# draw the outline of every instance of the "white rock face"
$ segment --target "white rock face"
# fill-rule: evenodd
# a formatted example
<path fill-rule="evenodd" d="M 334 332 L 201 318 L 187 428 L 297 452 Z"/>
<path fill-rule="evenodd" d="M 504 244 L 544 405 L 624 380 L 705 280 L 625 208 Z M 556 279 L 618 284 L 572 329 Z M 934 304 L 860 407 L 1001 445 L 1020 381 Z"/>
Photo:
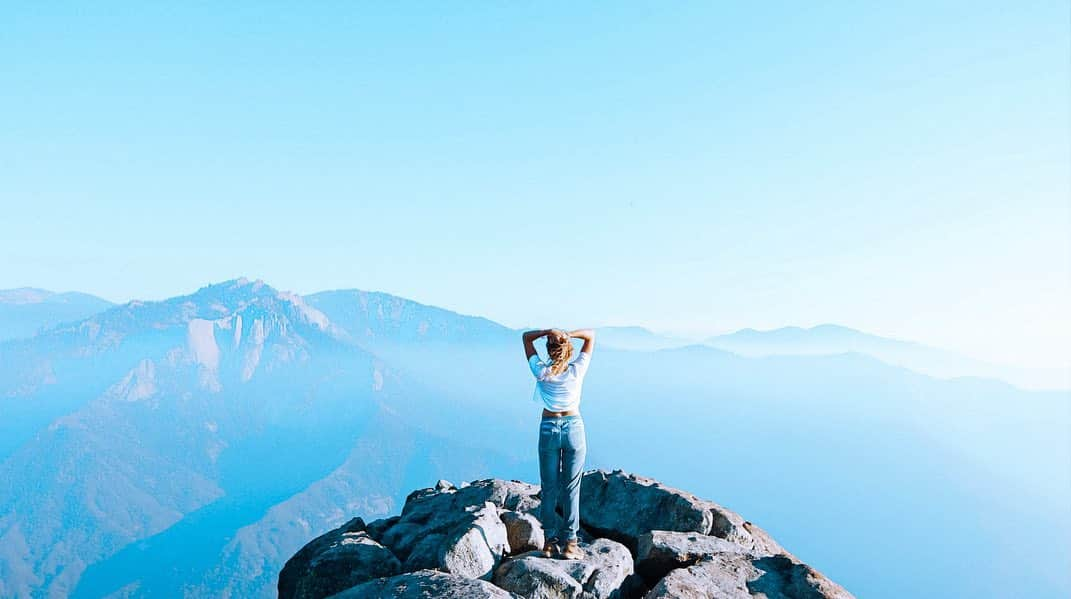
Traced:
<path fill-rule="evenodd" d="M 328 318 L 324 313 L 306 304 L 301 296 L 288 292 L 279 292 L 278 297 L 293 304 L 304 319 L 318 327 L 321 330 L 327 330 L 330 325 Z"/>
<path fill-rule="evenodd" d="M 202 319 L 194 319 L 188 322 L 187 331 L 187 343 L 190 351 L 195 361 L 211 371 L 218 370 L 220 355 L 220 351 L 215 338 L 215 322 Z"/>
<path fill-rule="evenodd" d="M 156 393 L 156 369 L 153 361 L 147 359 L 142 361 L 125 376 L 123 380 L 108 391 L 107 395 L 123 401 L 134 402 L 149 399 Z"/>
<path fill-rule="evenodd" d="M 242 325 L 243 323 L 242 316 L 239 314 L 234 316 L 234 326 L 233 347 L 238 348 L 241 342 L 242 336 Z"/>
<path fill-rule="evenodd" d="M 244 357 L 241 377 L 243 381 L 247 381 L 251 379 L 259 363 L 267 335 L 263 319 L 256 318 L 251 326 L 250 337 L 250 346 Z"/>

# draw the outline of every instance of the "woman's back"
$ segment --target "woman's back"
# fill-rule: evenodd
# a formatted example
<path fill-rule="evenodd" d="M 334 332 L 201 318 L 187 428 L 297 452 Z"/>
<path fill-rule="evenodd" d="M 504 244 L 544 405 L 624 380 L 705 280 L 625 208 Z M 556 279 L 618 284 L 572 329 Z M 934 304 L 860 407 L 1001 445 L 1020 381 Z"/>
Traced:
<path fill-rule="evenodd" d="M 534 355 L 529 358 L 529 364 L 536 381 L 536 388 L 533 394 L 533 401 L 541 401 L 548 410 L 558 412 L 577 409 L 580 402 L 583 380 L 588 368 L 591 356 L 589 352 L 581 351 L 576 359 L 571 362 L 559 375 L 552 374 L 549 364 L 540 360 L 538 355 Z"/>

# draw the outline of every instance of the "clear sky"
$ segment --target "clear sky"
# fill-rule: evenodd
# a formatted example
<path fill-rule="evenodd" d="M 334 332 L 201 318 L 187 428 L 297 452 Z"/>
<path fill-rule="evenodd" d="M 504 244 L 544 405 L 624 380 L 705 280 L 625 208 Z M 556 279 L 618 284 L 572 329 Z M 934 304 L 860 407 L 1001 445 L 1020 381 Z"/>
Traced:
<path fill-rule="evenodd" d="M 1052 366 L 1071 362 L 1071 120 L 1070 14 L 1067 2 L 807 3 L 526 3 L 514 2 L 336 3 L 2 3 L 0 14 L 0 288 L 26 286 L 90 292 L 115 301 L 164 298 L 244 274 L 301 293 L 339 287 L 381 290 L 518 326 L 630 324 L 693 334 L 831 322 L 932 344 L 1004 363 Z"/>

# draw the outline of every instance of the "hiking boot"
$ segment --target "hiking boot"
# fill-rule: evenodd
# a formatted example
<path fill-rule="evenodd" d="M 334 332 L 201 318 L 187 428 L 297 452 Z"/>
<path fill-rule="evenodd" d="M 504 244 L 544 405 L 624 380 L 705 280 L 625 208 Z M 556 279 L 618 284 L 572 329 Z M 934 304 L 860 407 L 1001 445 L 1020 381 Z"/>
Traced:
<path fill-rule="evenodd" d="M 574 539 L 567 542 L 564 549 L 561 553 L 562 557 L 566 559 L 577 560 L 584 558 L 584 553 L 580 548 L 577 540 Z"/>
<path fill-rule="evenodd" d="M 559 542 L 557 538 L 552 538 L 546 540 L 545 544 L 541 552 L 544 557 L 551 557 L 558 552 L 558 546 Z"/>

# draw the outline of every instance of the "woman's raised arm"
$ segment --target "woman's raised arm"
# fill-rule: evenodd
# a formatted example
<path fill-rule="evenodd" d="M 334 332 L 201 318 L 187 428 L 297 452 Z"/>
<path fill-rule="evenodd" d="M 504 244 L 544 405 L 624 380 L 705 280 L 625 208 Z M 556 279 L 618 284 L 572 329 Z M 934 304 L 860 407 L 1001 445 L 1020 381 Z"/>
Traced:
<path fill-rule="evenodd" d="M 525 331 L 522 335 L 522 340 L 525 350 L 527 360 L 537 353 L 533 343 L 535 339 L 537 339 L 550 333 L 552 329 L 544 329 L 540 330 L 533 330 Z"/>
<path fill-rule="evenodd" d="M 583 345 L 580 351 L 590 354 L 593 350 L 595 339 L 595 330 L 589 328 L 585 329 L 579 329 L 568 333 L 570 337 L 582 338 L 584 341 Z"/>

